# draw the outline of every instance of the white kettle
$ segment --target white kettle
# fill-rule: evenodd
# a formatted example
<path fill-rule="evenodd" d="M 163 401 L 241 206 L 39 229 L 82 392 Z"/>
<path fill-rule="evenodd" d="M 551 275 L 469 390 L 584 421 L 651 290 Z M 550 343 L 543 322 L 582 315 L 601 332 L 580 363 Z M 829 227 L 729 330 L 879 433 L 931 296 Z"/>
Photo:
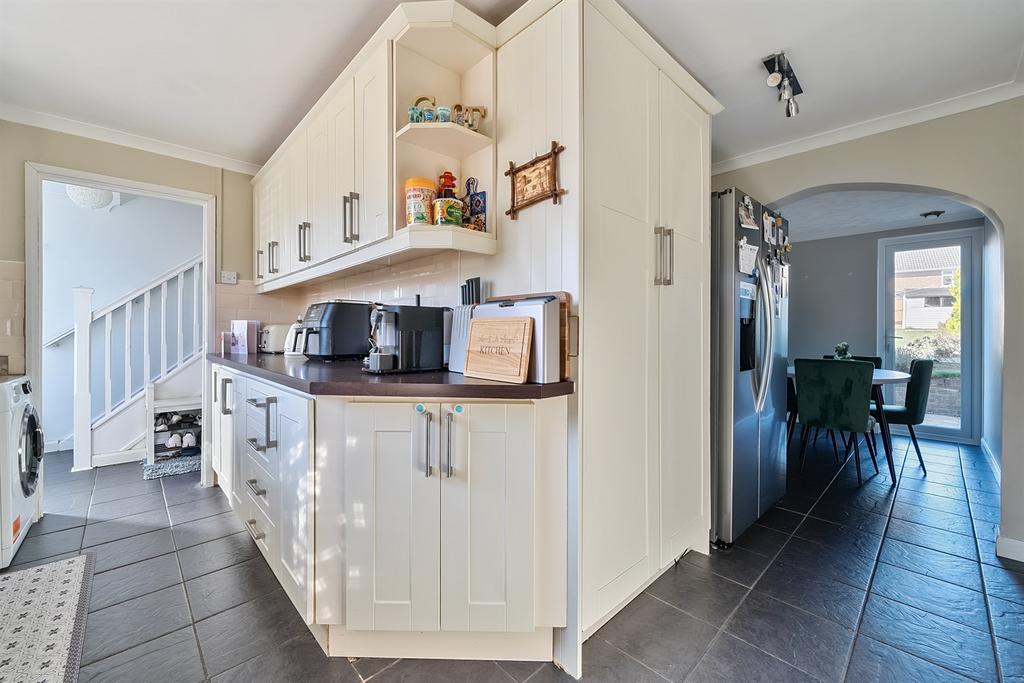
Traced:
<path fill-rule="evenodd" d="M 297 321 L 291 325 L 287 334 L 284 349 L 284 355 L 289 356 L 304 356 L 306 337 L 306 331 L 302 326 L 301 321 Z"/>

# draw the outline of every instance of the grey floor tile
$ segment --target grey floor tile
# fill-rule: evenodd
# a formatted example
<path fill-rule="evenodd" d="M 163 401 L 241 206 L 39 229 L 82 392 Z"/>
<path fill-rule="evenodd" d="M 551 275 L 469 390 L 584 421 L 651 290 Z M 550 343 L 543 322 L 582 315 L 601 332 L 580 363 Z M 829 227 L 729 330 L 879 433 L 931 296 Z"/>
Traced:
<path fill-rule="evenodd" d="M 994 507 L 999 507 L 1001 502 L 1001 496 L 999 493 L 976 491 L 973 490 L 968 492 L 969 500 L 973 503 L 977 503 Z"/>
<path fill-rule="evenodd" d="M 258 549 L 247 532 L 240 532 L 235 534 L 197 545 L 185 548 L 178 552 L 178 556 L 184 578 L 188 580 L 252 559 L 259 554 Z"/>
<path fill-rule="evenodd" d="M 165 505 L 162 492 L 156 492 L 120 499 L 98 504 L 94 501 L 89 512 L 89 523 L 95 523 L 122 518 L 153 510 L 163 509 Z"/>
<path fill-rule="evenodd" d="M 523 661 L 498 661 L 497 663 L 502 670 L 514 679 L 518 683 L 522 683 L 539 670 L 544 664 L 544 662 Z"/>
<path fill-rule="evenodd" d="M 592 637 L 583 644 L 583 680 L 589 683 L 621 683 L 627 681 L 634 683 L 664 683 L 665 679 L 642 665 L 599 637 Z M 530 679 L 530 683 L 537 681 L 541 683 L 551 680 L 561 681 L 565 675 L 552 669 L 544 668 Z M 437 679 L 439 683 L 446 679 Z"/>
<path fill-rule="evenodd" d="M 125 484 L 131 484 L 143 480 L 143 472 L 141 463 L 125 463 L 122 464 L 100 467 L 96 469 L 96 489 L 101 489 L 121 486 Z"/>
<path fill-rule="evenodd" d="M 823 501 L 814 507 L 810 513 L 812 517 L 843 525 L 853 530 L 878 534 L 883 534 L 888 518 L 884 515 L 851 505 L 847 505 L 837 502 Z"/>
<path fill-rule="evenodd" d="M 933 468 L 928 470 L 927 474 L 922 473 L 919 468 L 905 473 L 901 476 L 907 480 L 911 479 L 960 488 L 968 488 L 965 484 L 963 475 L 959 472 L 947 472 L 937 471 Z M 948 467 L 949 471 L 955 469 L 954 467 Z"/>
<path fill-rule="evenodd" d="M 73 528 L 86 526 L 87 520 L 87 508 L 65 513 L 59 513 L 49 512 L 45 513 L 41 519 L 33 524 L 28 533 L 28 537 L 33 537 Z"/>
<path fill-rule="evenodd" d="M 1017 643 L 1000 638 L 996 638 L 996 644 L 1002 673 L 1004 681 L 1018 683 L 1024 680 L 1024 646 Z"/>
<path fill-rule="evenodd" d="M 815 616 L 755 591 L 749 595 L 726 625 L 726 631 L 744 641 L 822 680 L 836 680 L 841 678 L 854 636 L 854 631 L 822 618 Z"/>
<path fill-rule="evenodd" d="M 546 663 L 534 674 L 529 679 L 529 683 L 574 683 L 575 679 L 556 667 L 550 663 Z M 645 675 L 654 676 L 654 679 L 642 679 L 645 680 L 655 680 L 664 683 L 664 679 L 656 676 L 650 672 Z M 590 678 L 586 679 L 589 682 L 592 678 L 598 681 L 598 673 L 592 673 Z M 586 642 L 583 648 L 587 648 Z"/>
<path fill-rule="evenodd" d="M 970 517 L 970 507 L 967 501 L 937 496 L 915 490 L 900 488 L 896 498 L 897 502 L 904 502 L 923 507 L 952 513 Z"/>
<path fill-rule="evenodd" d="M 777 563 L 772 565 L 757 584 L 754 590 L 849 628 L 856 628 L 866 595 L 865 591 L 851 586 L 831 578 L 782 564 Z"/>
<path fill-rule="evenodd" d="M 79 550 L 81 547 L 84 530 L 83 526 L 33 537 L 26 537 L 12 561 L 13 566 Z"/>
<path fill-rule="evenodd" d="M 80 683 L 105 683 L 155 681 L 162 683 L 196 683 L 203 681 L 205 677 L 193 629 L 189 626 L 83 667 L 78 674 Z"/>
<path fill-rule="evenodd" d="M 376 675 L 371 681 L 389 683 L 399 681 L 405 683 L 419 682 L 428 683 L 511 683 L 512 679 L 494 661 L 469 661 L 404 659 Z"/>
<path fill-rule="evenodd" d="M 1008 601 L 989 595 L 988 600 L 993 630 L 996 636 L 1024 645 L 1024 605 Z"/>
<path fill-rule="evenodd" d="M 861 628 L 861 633 L 965 676 L 982 681 L 996 681 L 996 671 L 991 639 L 990 635 L 910 606 L 890 600 L 872 593 L 868 598 Z"/>
<path fill-rule="evenodd" d="M 77 551 L 70 551 L 70 552 L 26 562 L 19 564 L 12 564 L 8 567 L 0 570 L 0 574 L 27 569 L 38 566 L 43 565 L 78 556 L 81 552 Z"/>
<path fill-rule="evenodd" d="M 174 552 L 175 548 L 170 530 L 166 528 L 99 545 L 87 547 L 86 551 L 94 555 L 97 573 L 106 571 L 168 553 Z"/>
<path fill-rule="evenodd" d="M 81 664 L 87 665 L 186 627 L 192 622 L 183 586 L 177 585 L 91 613 L 88 618 Z"/>
<path fill-rule="evenodd" d="M 876 558 L 882 539 L 881 535 L 857 530 L 830 522 L 813 518 L 807 518 L 796 531 L 795 535 L 801 538 L 821 544 L 831 552 L 843 554 L 858 554 L 871 559 Z"/>
<path fill-rule="evenodd" d="M 996 553 L 996 543 L 979 538 L 978 545 L 982 563 L 1004 568 L 1024 574 L 1024 562 L 1021 562 L 998 556 Z"/>
<path fill-rule="evenodd" d="M 747 593 L 748 588 L 714 573 L 709 569 L 680 561 L 670 568 L 647 589 L 648 593 L 698 618 L 717 626 L 721 626 Z"/>
<path fill-rule="evenodd" d="M 899 519 L 892 519 L 887 530 L 887 537 L 962 557 L 971 560 L 978 560 L 975 538 Z"/>
<path fill-rule="evenodd" d="M 780 553 L 775 562 L 834 579 L 860 589 L 866 589 L 872 573 L 874 561 L 864 556 L 855 554 L 847 555 L 827 552 L 820 544 L 794 537 L 787 544 Z"/>
<path fill-rule="evenodd" d="M 998 541 L 1000 525 L 999 524 L 976 519 L 974 524 L 975 534 L 978 539 L 994 542 Z"/>
<path fill-rule="evenodd" d="M 726 550 L 720 550 L 712 548 L 709 555 L 704 555 L 695 551 L 689 551 L 683 556 L 682 561 L 701 567 L 746 586 L 751 586 L 757 579 L 770 562 L 771 558 L 735 546 Z"/>
<path fill-rule="evenodd" d="M 806 495 L 788 492 L 776 505 L 777 507 L 800 514 L 806 514 L 814 505 L 816 501 L 816 496 Z"/>
<path fill-rule="evenodd" d="M 816 679 L 777 658 L 723 632 L 712 645 L 708 652 L 687 680 L 696 683 L 730 683 L 741 681 L 752 683 L 813 683 Z"/>
<path fill-rule="evenodd" d="M 969 536 L 975 535 L 971 517 L 950 513 L 898 501 L 894 506 L 892 516 L 895 518 L 949 531 Z"/>
<path fill-rule="evenodd" d="M 970 680 L 932 663 L 897 649 L 864 635 L 857 637 L 846 680 L 851 682 L 884 681 L 917 681 L 933 683 L 956 683 Z"/>
<path fill-rule="evenodd" d="M 132 481 L 96 490 L 91 498 L 94 505 L 148 494 L 158 493 L 162 494 L 162 489 L 159 480 L 140 480 Z"/>
<path fill-rule="evenodd" d="M 305 683 L 361 683 L 360 677 L 344 657 L 328 657 L 312 636 L 307 633 L 288 641 L 213 678 L 214 683 L 250 683 L 254 681 L 301 681 Z"/>
<path fill-rule="evenodd" d="M 790 535 L 755 523 L 735 540 L 734 545 L 772 558 L 780 550 Z"/>
<path fill-rule="evenodd" d="M 57 514 L 76 515 L 87 517 L 92 492 L 91 488 L 81 492 L 56 493 L 48 489 L 44 489 L 43 500 L 43 514 L 53 513 Z"/>
<path fill-rule="evenodd" d="M 984 595 L 976 591 L 887 564 L 879 564 L 871 588 L 871 592 L 901 603 L 935 614 L 987 633 L 989 628 Z"/>
<path fill-rule="evenodd" d="M 91 594 L 90 611 L 94 611 L 165 588 L 183 582 L 175 553 L 170 553 L 100 573 L 94 575 Z"/>
<path fill-rule="evenodd" d="M 760 518 L 756 523 L 785 533 L 792 533 L 803 519 L 803 515 L 799 514 L 783 509 L 777 507 L 773 507 Z"/>
<path fill-rule="evenodd" d="M 672 681 L 682 681 L 700 659 L 718 632 L 717 628 L 696 619 L 644 593 L 632 601 L 595 634 L 642 663 Z"/>
<path fill-rule="evenodd" d="M 161 508 L 113 520 L 90 524 L 86 527 L 83 542 L 84 547 L 94 546 L 158 530 L 168 526 L 168 519 L 166 509 Z"/>
<path fill-rule="evenodd" d="M 399 659 L 389 658 L 383 658 L 364 657 L 360 658 L 349 658 L 349 661 L 356 670 L 359 675 L 365 680 L 394 664 Z"/>
<path fill-rule="evenodd" d="M 1000 523 L 1001 513 L 1000 508 L 978 503 L 972 504 L 971 509 L 973 518 L 980 521 L 984 521 L 994 523 Z"/>
<path fill-rule="evenodd" d="M 270 650 L 276 645 L 309 632 L 282 588 L 273 593 L 233 608 L 196 623 L 200 646 L 209 675 L 219 674 Z"/>
<path fill-rule="evenodd" d="M 230 511 L 231 507 L 226 496 L 222 493 L 197 500 L 172 506 L 168 508 L 172 526 L 178 525 L 199 519 Z"/>
<path fill-rule="evenodd" d="M 1024 574 L 988 564 L 983 564 L 982 569 L 987 593 L 1002 599 L 1024 605 Z"/>
<path fill-rule="evenodd" d="M 196 483 L 185 485 L 173 485 L 164 487 L 164 493 L 168 505 L 172 506 L 196 501 L 215 496 L 223 495 L 220 487 L 204 487 L 199 484 L 197 479 Z"/>
<path fill-rule="evenodd" d="M 902 481 L 900 488 L 904 488 L 937 496 L 966 501 L 967 497 L 966 489 L 959 487 L 936 483 L 932 483 L 928 481 L 909 478 Z"/>
<path fill-rule="evenodd" d="M 971 496 L 973 499 L 973 492 L 984 492 L 997 495 L 1001 493 L 1001 487 L 999 482 L 993 477 L 968 477 L 966 480 L 966 488 L 972 491 Z"/>
<path fill-rule="evenodd" d="M 978 563 L 972 560 L 896 540 L 892 538 L 886 538 L 878 561 L 977 591 L 982 591 L 981 571 Z"/>
<path fill-rule="evenodd" d="M 278 581 L 264 559 L 261 556 L 190 580 L 185 584 L 194 618 L 198 621 L 254 599 L 259 598 L 280 589 Z"/>
<path fill-rule="evenodd" d="M 245 529 L 239 518 L 232 511 L 204 518 L 172 527 L 175 542 L 179 550 L 188 547 L 234 534 Z"/>

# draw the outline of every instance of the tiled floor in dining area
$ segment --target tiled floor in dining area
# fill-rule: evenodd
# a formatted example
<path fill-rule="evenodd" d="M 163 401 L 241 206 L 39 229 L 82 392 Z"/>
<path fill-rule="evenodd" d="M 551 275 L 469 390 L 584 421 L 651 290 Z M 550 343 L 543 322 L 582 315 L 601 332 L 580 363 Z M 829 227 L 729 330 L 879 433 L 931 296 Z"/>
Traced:
<path fill-rule="evenodd" d="M 839 469 L 823 437 L 799 477 L 792 461 L 788 495 L 729 550 L 706 557 L 691 552 L 584 644 L 584 681 L 822 681 L 992 680 L 1024 677 L 1024 566 L 997 559 L 994 552 L 1000 488 L 979 450 L 938 443 L 923 443 L 929 475 L 925 478 L 905 439 L 897 439 L 899 487 L 891 487 L 883 462 L 877 476 L 864 454 L 866 482 L 858 488 L 852 462 Z M 46 458 L 45 519 L 31 530 L 11 569 L 83 552 L 94 553 L 97 565 L 81 672 L 81 681 L 376 681 L 548 682 L 572 680 L 549 664 L 368 659 L 351 661 L 324 657 L 218 489 L 200 489 L 197 474 L 143 482 L 139 465 L 125 465 L 72 474 L 69 453 Z"/>

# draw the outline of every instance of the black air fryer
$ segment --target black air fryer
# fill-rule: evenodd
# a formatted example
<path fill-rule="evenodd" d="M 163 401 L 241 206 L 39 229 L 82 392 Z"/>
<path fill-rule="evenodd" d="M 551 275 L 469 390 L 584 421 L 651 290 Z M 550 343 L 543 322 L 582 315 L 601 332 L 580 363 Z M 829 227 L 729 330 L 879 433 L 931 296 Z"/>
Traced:
<path fill-rule="evenodd" d="M 344 301 L 338 300 L 312 304 L 308 309 L 302 321 L 299 336 L 301 340 L 301 349 L 307 358 L 315 360 L 360 359 L 369 353 L 369 324 L 370 306 L 369 302 Z"/>

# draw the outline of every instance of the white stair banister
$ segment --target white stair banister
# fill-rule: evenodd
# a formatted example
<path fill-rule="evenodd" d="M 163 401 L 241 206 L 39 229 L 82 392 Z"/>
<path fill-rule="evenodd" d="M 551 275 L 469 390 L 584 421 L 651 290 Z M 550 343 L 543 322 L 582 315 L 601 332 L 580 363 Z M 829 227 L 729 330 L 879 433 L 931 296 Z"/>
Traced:
<path fill-rule="evenodd" d="M 73 467 L 75 471 L 92 468 L 91 432 L 92 428 L 91 411 L 92 400 L 90 382 L 91 348 L 92 298 L 94 290 L 90 288 L 77 287 L 72 289 L 73 301 L 74 357 L 74 409 L 73 426 L 74 438 Z"/>

